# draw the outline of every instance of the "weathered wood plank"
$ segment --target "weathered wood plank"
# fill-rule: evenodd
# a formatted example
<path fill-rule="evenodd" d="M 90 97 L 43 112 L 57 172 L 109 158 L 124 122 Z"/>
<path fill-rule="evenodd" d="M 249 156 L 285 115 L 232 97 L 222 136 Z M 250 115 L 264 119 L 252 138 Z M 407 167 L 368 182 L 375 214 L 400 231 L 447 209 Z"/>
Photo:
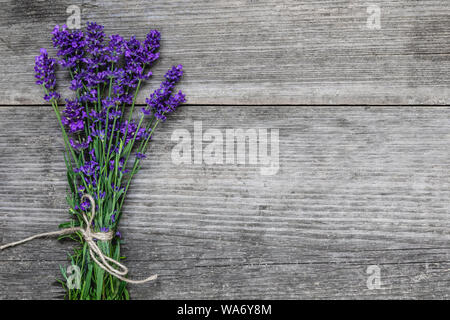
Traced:
<path fill-rule="evenodd" d="M 135 180 L 127 201 L 121 228 L 125 240 L 124 249 L 132 275 L 136 277 L 157 272 L 160 276 L 158 281 L 149 285 L 130 287 L 134 298 L 449 298 L 450 184 L 449 107 L 247 107 L 184 106 L 160 128 L 154 139 L 148 160 Z M 4 243 L 37 233 L 52 230 L 67 218 L 64 196 L 66 186 L 59 130 L 50 107 L 1 107 L 0 115 L 0 241 Z M 176 143 L 170 139 L 175 129 L 185 129 L 193 134 L 193 124 L 201 122 L 204 130 L 249 129 L 267 128 L 279 130 L 279 170 L 276 175 L 262 176 L 259 165 L 240 164 L 174 164 L 170 155 Z M 66 255 L 73 244 L 54 240 L 38 240 L 0 254 L 0 298 L 55 298 L 61 296 L 61 290 L 51 284 L 59 275 L 58 265 L 66 265 Z M 381 268 L 382 290 L 368 290 L 366 270 L 372 264 Z"/>
<path fill-rule="evenodd" d="M 305 299 L 406 299 L 448 299 L 449 291 L 448 262 L 429 263 L 425 262 L 413 262 L 386 264 L 379 264 L 382 278 L 382 289 L 372 290 L 367 289 L 367 263 L 358 264 L 343 262 L 323 263 L 289 263 L 285 261 L 272 263 L 227 258 L 222 260 L 202 260 L 200 264 L 196 259 L 173 260 L 161 263 L 153 261 L 129 261 L 128 264 L 133 266 L 133 273 L 148 274 L 149 265 L 161 269 L 158 279 L 153 283 L 141 286 L 133 286 L 131 290 L 132 299 Z M 0 261 L 0 283 L 8 285 L 0 293 L 1 299 L 62 299 L 61 289 L 55 282 L 55 268 L 64 261 L 20 261 L 8 262 Z M 402 261 L 403 255 L 397 250 L 395 261 Z M 446 254 L 442 252 L 436 258 L 441 258 Z M 44 241 L 43 245 L 47 245 L 51 241 Z"/>
<path fill-rule="evenodd" d="M 96 21 L 105 25 L 107 33 L 119 33 L 125 36 L 137 35 L 142 38 L 150 28 L 159 28 L 163 33 L 162 59 L 155 69 L 155 76 L 151 84 L 146 86 L 139 98 L 140 103 L 155 86 L 168 66 L 175 63 L 183 63 L 187 72 L 182 87 L 187 93 L 191 104 L 396 104 L 450 104 L 450 46 L 450 7 L 447 0 L 410 1 L 406 0 L 393 1 L 383 0 L 375 1 L 381 10 L 380 29 L 369 29 L 367 22 L 369 17 L 367 1 L 350 0 L 346 1 L 317 0 L 299 1 L 242 0 L 220 1 L 193 0 L 187 1 L 128 1 L 110 0 L 105 2 L 72 0 L 50 1 L 1 0 L 0 23 L 0 104 L 42 104 L 40 88 L 33 84 L 33 63 L 39 47 L 51 47 L 50 33 L 54 25 L 65 23 L 69 15 L 66 10 L 69 5 L 78 5 L 81 10 L 81 22 Z"/>

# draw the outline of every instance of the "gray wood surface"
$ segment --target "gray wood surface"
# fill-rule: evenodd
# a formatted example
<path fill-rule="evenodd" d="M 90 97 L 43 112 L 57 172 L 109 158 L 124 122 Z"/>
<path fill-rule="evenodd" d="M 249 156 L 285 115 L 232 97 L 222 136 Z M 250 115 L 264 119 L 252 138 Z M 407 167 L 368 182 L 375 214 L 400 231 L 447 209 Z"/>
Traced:
<path fill-rule="evenodd" d="M 107 1 L 78 0 L 50 1 L 0 0 L 0 104 L 42 104 L 40 88 L 33 84 L 33 64 L 39 48 L 51 46 L 50 33 L 55 24 L 63 24 L 70 15 L 65 11 L 69 5 L 78 5 L 81 10 L 81 22 L 94 21 L 104 24 L 108 33 L 119 33 L 125 36 L 137 35 L 142 38 L 150 28 L 159 28 L 163 34 L 162 59 L 155 69 L 155 77 L 140 96 L 139 101 L 143 102 L 150 89 L 156 86 L 169 65 L 183 63 L 187 72 L 182 84 L 192 104 L 292 104 L 296 105 L 319 104 L 383 105 L 388 104 L 450 104 L 449 80 L 450 62 L 450 7 L 447 0 L 412 1 L 408 0 L 379 0 L 371 2 L 359 0 L 334 1 L 330 0 L 283 1 L 249 0 L 210 1 L 204 0 L 174 1 L 159 0 Z M 370 16 L 368 6 L 374 4 L 380 7 L 380 29 L 369 29 L 367 22 Z"/>
<path fill-rule="evenodd" d="M 156 134 L 147 161 L 135 180 L 127 201 L 121 228 L 125 240 L 124 249 L 131 275 L 137 277 L 157 272 L 160 276 L 154 284 L 129 286 L 133 299 L 164 298 L 375 298 L 423 298 L 446 299 L 450 292 L 450 228 L 450 136 L 449 107 L 392 107 L 184 106 L 165 123 Z M 64 198 L 66 185 L 60 133 L 50 107 L 33 106 L 11 107 L 0 107 L 0 242 L 4 243 L 37 233 L 53 230 L 68 217 Z M 175 129 L 185 129 L 192 133 L 194 121 L 202 121 L 203 129 L 248 129 L 267 128 L 279 130 L 279 170 L 276 175 L 262 176 L 259 165 L 222 164 L 218 165 L 174 164 L 170 156 L 175 143 L 170 138 Z M 66 256 L 73 244 L 69 241 L 60 242 L 53 240 L 40 240 L 3 252 L 0 256 L 0 299 L 60 298 L 63 291 L 53 282 L 59 275 L 59 265 L 67 266 Z M 381 289 L 368 290 L 366 269 L 373 264 L 381 269 Z"/>
<path fill-rule="evenodd" d="M 50 33 L 55 24 L 65 24 L 69 4 L 81 8 L 81 22 L 94 21 L 106 25 L 106 32 L 142 38 L 151 27 L 162 31 L 161 59 L 153 70 L 154 78 L 140 93 L 141 104 L 171 64 L 183 63 L 186 71 L 181 87 L 188 96 L 189 106 L 184 106 L 159 129 L 144 167 L 134 181 L 125 206 L 125 217 L 121 224 L 128 267 L 133 278 L 158 273 L 158 280 L 148 285 L 131 285 L 130 290 L 133 299 L 194 298 L 337 298 L 449 299 L 450 288 L 450 118 L 450 6 L 448 0 L 409 1 L 315 0 L 144 1 L 94 0 L 46 1 L 0 0 L 0 205 L 0 244 L 42 232 L 51 231 L 68 218 L 65 200 L 66 183 L 61 135 L 50 107 L 44 105 L 40 88 L 33 84 L 34 57 L 41 47 L 51 47 Z M 262 129 L 279 130 L 279 171 L 274 175 L 262 175 L 260 164 L 175 164 L 170 156 L 176 143 L 170 139 L 176 129 L 185 129 L 193 134 L 193 123 L 202 121 L 203 131 L 210 129 Z M 50 239 L 37 241 L 0 253 L 0 299 L 61 299 L 63 291 L 54 281 L 59 277 L 59 265 L 68 266 L 66 258 L 74 243 Z M 382 288 L 371 290 L 367 287 L 367 267 L 380 267 Z M 380 29 L 368 29 L 368 5 L 380 7 Z M 66 97 L 65 76 L 61 73 L 59 83 Z"/>

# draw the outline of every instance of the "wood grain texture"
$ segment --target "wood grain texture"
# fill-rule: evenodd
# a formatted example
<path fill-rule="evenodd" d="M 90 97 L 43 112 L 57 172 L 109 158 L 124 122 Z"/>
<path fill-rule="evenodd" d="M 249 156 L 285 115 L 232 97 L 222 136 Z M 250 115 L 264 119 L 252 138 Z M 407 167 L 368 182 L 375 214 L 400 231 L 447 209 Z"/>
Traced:
<path fill-rule="evenodd" d="M 64 24 L 69 15 L 66 10 L 69 5 L 79 5 L 82 22 L 95 21 L 105 25 L 107 33 L 119 33 L 128 37 L 135 34 L 142 39 L 149 28 L 158 28 L 163 34 L 162 58 L 154 70 L 155 77 L 144 89 L 139 97 L 141 104 L 170 65 L 181 63 L 185 65 L 186 74 L 182 84 L 191 104 L 352 104 L 382 105 L 389 104 L 450 104 L 450 7 L 447 0 L 408 1 L 377 0 L 375 4 L 381 8 L 381 30 L 370 30 L 367 26 L 369 2 L 360 0 L 313 0 L 301 1 L 237 0 L 221 1 L 191 0 L 187 1 L 143 0 L 124 1 L 114 0 L 105 1 L 79 0 L 55 1 L 1 0 L 0 23 L 0 104 L 43 104 L 41 89 L 33 84 L 33 72 L 34 58 L 40 47 L 50 48 L 51 44 L 50 33 L 55 24 Z"/>
<path fill-rule="evenodd" d="M 124 250 L 132 277 L 158 273 L 160 277 L 153 284 L 129 286 L 133 299 L 193 298 L 356 298 L 416 298 L 447 299 L 450 292 L 449 230 L 450 226 L 450 127 L 448 107 L 349 107 L 227 106 L 184 106 L 159 128 L 144 167 L 135 180 L 126 202 L 121 229 L 125 239 Z M 0 242 L 4 243 L 40 232 L 53 230 L 67 218 L 64 199 L 66 186 L 60 134 L 50 107 L 0 107 Z M 223 164 L 219 165 L 175 165 L 170 156 L 175 143 L 170 138 L 175 129 L 193 130 L 193 121 L 201 121 L 204 129 L 251 129 L 266 128 L 279 130 L 279 170 L 276 175 L 262 176 L 258 165 Z M 59 265 L 67 266 L 66 256 L 73 244 L 67 241 L 38 240 L 4 252 L 0 256 L 0 299 L 61 298 L 62 290 L 52 282 L 59 277 Z M 372 264 L 381 268 L 382 290 L 368 290 L 366 269 Z"/>

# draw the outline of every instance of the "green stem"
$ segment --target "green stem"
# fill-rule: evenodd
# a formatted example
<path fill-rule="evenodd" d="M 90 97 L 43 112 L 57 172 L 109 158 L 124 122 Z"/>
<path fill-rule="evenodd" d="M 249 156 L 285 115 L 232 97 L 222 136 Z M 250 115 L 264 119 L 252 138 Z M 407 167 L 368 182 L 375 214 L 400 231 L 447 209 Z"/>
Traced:
<path fill-rule="evenodd" d="M 133 148 L 137 135 L 138 131 L 139 131 L 144 118 L 144 117 L 142 114 L 137 128 L 133 137 L 133 140 L 131 142 L 131 146 L 124 162 L 123 168 L 126 168 L 126 163 L 127 165 L 128 160 Z"/>
<path fill-rule="evenodd" d="M 142 81 L 141 78 L 138 82 L 133 99 L 131 108 L 125 133 L 123 139 L 126 140 L 128 132 L 128 130 L 133 113 L 135 105 L 136 100 L 139 90 Z M 121 153 L 124 145 L 123 143 L 121 150 L 119 150 L 119 154 Z"/>
<path fill-rule="evenodd" d="M 128 179 L 126 187 L 120 201 L 120 206 L 119 204 L 118 211 L 119 215 L 117 219 L 117 224 L 120 218 L 121 212 L 121 211 L 125 197 L 130 185 L 132 178 L 137 171 L 137 167 L 141 159 L 137 158 L 136 157 L 133 167 L 132 171 L 129 178 Z M 141 149 L 142 150 L 138 150 L 138 152 L 145 152 L 146 147 L 156 128 L 160 121 L 158 118 L 152 129 L 144 144 Z"/>
<path fill-rule="evenodd" d="M 75 153 L 72 147 L 69 142 L 68 136 L 64 128 L 64 126 L 62 123 L 60 112 L 59 112 L 57 103 L 55 99 L 53 99 L 52 102 L 52 106 L 57 117 L 58 122 L 60 126 L 63 136 L 64 141 L 67 148 L 67 150 L 69 150 L 73 158 L 73 159 L 78 166 L 79 163 L 78 158 L 77 158 Z"/>

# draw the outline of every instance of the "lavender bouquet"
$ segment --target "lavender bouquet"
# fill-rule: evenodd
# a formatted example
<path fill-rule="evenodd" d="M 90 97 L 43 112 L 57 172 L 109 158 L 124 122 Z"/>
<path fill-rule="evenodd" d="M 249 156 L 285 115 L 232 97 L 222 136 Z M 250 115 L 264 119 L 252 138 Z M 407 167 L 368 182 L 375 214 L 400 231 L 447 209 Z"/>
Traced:
<path fill-rule="evenodd" d="M 69 29 L 65 26 L 56 26 L 53 31 L 53 45 L 57 50 L 58 60 L 49 57 L 45 48 L 41 50 L 35 61 L 35 76 L 45 93 L 44 99 L 51 103 L 62 131 L 65 148 L 64 158 L 66 163 L 69 188 L 67 199 L 71 220 L 59 227 L 68 230 L 65 236 L 81 243 L 70 256 L 70 262 L 81 270 L 81 279 L 79 288 L 69 288 L 64 280 L 60 281 L 66 291 L 68 299 L 129 299 L 126 282 L 138 282 L 125 278 L 127 271 L 120 262 L 123 258 L 120 251 L 121 235 L 117 229 L 122 213 L 122 207 L 132 179 L 140 168 L 149 142 L 157 126 L 186 99 L 182 92 L 174 93 L 174 87 L 183 75 L 182 65 L 172 67 L 165 75 L 164 81 L 146 100 L 146 106 L 141 108 L 137 121 L 133 120 L 138 92 L 144 81 L 149 79 L 153 74 L 148 70 L 159 57 L 160 33 L 152 29 L 142 42 L 133 36 L 128 41 L 117 35 L 112 35 L 106 40 L 103 26 L 89 22 L 85 31 Z M 58 64 L 69 71 L 71 79 L 70 88 L 73 92 L 73 97 L 65 100 L 65 109 L 60 113 L 59 106 L 60 96 L 56 89 L 56 78 L 55 69 Z M 66 271 L 62 269 L 63 276 L 67 279 Z"/>

